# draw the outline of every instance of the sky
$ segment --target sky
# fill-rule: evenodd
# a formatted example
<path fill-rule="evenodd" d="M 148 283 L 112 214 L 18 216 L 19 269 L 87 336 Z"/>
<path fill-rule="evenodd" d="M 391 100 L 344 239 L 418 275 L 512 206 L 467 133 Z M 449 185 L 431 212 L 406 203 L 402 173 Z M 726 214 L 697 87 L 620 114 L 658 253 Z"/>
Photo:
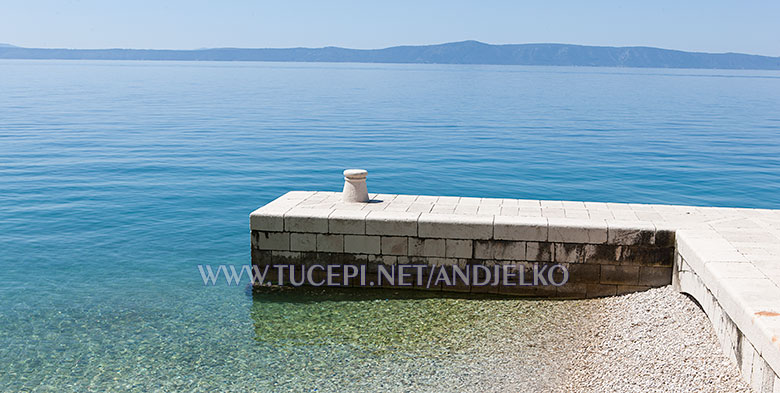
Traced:
<path fill-rule="evenodd" d="M 337 46 L 353 48 L 380 48 L 397 45 L 415 45 L 474 40 L 495 44 L 512 43 L 560 43 L 613 46 L 651 46 L 672 49 L 709 52 L 734 52 L 780 56 L 780 1 L 776 0 L 672 0 L 637 1 L 615 0 L 464 1 L 415 0 L 375 1 L 323 0 L 319 1 L 285 0 L 270 1 L 228 0 L 0 0 L 0 42 L 27 47 L 60 48 L 113 48 L 190 49 L 220 47 L 310 47 Z"/>

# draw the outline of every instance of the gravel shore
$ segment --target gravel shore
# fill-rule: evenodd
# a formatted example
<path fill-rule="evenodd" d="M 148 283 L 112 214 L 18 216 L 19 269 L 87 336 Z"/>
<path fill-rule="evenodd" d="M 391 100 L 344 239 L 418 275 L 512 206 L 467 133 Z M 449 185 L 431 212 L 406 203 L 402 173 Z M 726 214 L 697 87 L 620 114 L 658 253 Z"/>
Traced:
<path fill-rule="evenodd" d="M 568 371 L 567 390 L 589 392 L 619 391 L 624 392 L 702 392 L 750 392 L 750 388 L 742 379 L 736 367 L 723 353 L 709 321 L 704 313 L 693 300 L 666 287 L 627 295 L 593 300 L 596 319 L 590 320 L 581 331 L 587 339 L 581 341 L 572 352 L 571 367 Z"/>

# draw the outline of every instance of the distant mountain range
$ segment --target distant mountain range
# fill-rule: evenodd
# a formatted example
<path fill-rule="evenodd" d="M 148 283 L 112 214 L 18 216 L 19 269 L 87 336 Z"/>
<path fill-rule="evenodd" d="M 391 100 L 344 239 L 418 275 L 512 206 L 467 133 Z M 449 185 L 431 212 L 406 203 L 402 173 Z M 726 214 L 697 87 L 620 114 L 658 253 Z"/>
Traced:
<path fill-rule="evenodd" d="M 435 45 L 413 46 L 401 46 L 368 50 L 333 47 L 315 48 L 254 49 L 234 48 L 223 48 L 188 50 L 98 49 L 56 49 L 24 48 L 0 43 L 0 59 L 56 59 L 79 60 L 165 60 L 198 61 L 250 61 L 394 63 L 475 64 L 615 67 L 731 69 L 751 69 L 780 70 L 780 57 L 773 57 L 732 53 L 717 54 L 679 51 L 648 47 L 612 47 L 559 44 L 519 44 L 493 45 L 475 41 L 465 41 Z"/>

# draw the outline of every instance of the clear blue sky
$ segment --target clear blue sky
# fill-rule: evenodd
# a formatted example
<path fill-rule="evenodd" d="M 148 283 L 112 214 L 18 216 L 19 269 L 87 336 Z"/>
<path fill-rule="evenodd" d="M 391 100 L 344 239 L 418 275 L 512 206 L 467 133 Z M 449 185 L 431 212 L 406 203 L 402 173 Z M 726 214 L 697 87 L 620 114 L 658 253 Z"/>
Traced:
<path fill-rule="evenodd" d="M 283 0 L 274 1 L 221 0 L 4 0 L 0 4 L 0 42 L 30 47 L 83 48 L 157 48 L 190 49 L 206 47 L 318 47 L 331 45 L 355 48 L 378 48 L 402 44 L 428 44 L 472 39 L 490 43 L 564 43 L 618 46 L 640 45 L 685 50 L 713 52 L 738 52 L 780 56 L 780 0 L 727 1 L 723 0 L 678 0 L 632 1 L 620 0 L 458 1 L 419 0 L 373 1 L 324 0 L 320 1 Z"/>

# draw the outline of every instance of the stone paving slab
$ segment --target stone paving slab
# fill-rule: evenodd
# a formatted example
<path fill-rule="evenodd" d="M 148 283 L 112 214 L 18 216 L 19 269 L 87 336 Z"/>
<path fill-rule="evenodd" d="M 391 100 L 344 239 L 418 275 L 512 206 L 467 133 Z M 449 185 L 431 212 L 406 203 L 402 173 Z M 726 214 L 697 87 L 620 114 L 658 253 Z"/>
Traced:
<path fill-rule="evenodd" d="M 776 375 L 780 368 L 780 210 L 569 201 L 557 201 L 437 196 L 370 194 L 371 203 L 343 203 L 339 192 L 292 191 L 250 214 L 251 230 L 280 233 L 257 240 L 261 247 L 278 245 L 309 251 L 341 252 L 345 249 L 363 253 L 403 253 L 413 249 L 422 255 L 461 258 L 471 253 L 471 243 L 458 243 L 463 239 L 496 239 L 502 241 L 523 241 L 523 255 L 545 255 L 546 242 L 563 242 L 614 245 L 646 245 L 675 247 L 677 254 L 696 275 L 755 350 Z M 618 277 L 622 274 L 660 274 L 650 270 L 631 272 L 610 266 L 604 274 Z M 404 243 L 405 235 L 445 239 L 441 242 Z M 317 234 L 290 238 L 288 231 Z M 585 251 L 580 249 L 578 254 L 572 254 L 573 262 Z M 607 288 L 605 294 L 616 294 L 615 288 Z M 504 253 L 521 253 L 507 248 Z"/>

